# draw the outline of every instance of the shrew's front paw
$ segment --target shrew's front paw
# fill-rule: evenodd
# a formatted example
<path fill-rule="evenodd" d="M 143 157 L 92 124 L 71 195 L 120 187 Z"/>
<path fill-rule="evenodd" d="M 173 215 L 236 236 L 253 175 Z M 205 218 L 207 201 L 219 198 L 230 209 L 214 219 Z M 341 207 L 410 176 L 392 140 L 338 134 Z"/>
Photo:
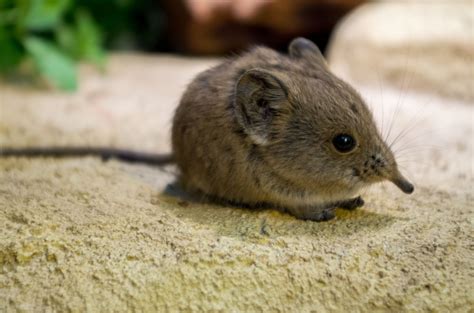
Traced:
<path fill-rule="evenodd" d="M 288 209 L 289 213 L 299 219 L 305 220 L 318 221 L 318 222 L 323 221 L 327 221 L 332 219 L 335 217 L 334 208 L 328 208 L 306 207 L 300 207 L 298 208 L 294 208 Z"/>
<path fill-rule="evenodd" d="M 360 196 L 358 197 L 342 201 L 338 203 L 337 204 L 336 206 L 343 209 L 348 210 L 355 210 L 355 209 L 364 205 L 364 201 Z"/>

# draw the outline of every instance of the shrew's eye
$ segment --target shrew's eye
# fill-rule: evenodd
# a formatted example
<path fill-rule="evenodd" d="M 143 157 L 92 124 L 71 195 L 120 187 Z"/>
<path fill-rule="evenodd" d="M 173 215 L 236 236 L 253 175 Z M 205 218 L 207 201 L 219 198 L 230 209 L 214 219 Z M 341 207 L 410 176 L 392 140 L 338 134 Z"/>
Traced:
<path fill-rule="evenodd" d="M 332 143 L 337 150 L 338 151 L 342 153 L 347 153 L 351 151 L 355 148 L 356 144 L 355 140 L 351 135 L 347 134 L 338 134 L 333 138 Z"/>

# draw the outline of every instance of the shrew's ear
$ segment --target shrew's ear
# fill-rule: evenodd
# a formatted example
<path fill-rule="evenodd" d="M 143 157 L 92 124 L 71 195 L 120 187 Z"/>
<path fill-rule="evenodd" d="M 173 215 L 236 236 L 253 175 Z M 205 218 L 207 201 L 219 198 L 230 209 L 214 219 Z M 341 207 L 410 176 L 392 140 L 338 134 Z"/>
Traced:
<path fill-rule="evenodd" d="M 269 135 L 272 130 L 272 125 L 276 115 L 279 113 L 286 102 L 287 98 L 286 88 L 282 81 L 268 71 L 257 69 L 252 69 L 245 72 L 237 81 L 235 92 L 235 111 L 237 120 L 244 131 L 251 139 L 255 144 L 264 145 L 269 142 Z"/>
<path fill-rule="evenodd" d="M 327 67 L 325 59 L 318 47 L 314 43 L 307 39 L 300 37 L 293 39 L 288 48 L 290 57 L 295 58 L 304 58 L 310 61 L 315 62 L 325 67 Z"/>

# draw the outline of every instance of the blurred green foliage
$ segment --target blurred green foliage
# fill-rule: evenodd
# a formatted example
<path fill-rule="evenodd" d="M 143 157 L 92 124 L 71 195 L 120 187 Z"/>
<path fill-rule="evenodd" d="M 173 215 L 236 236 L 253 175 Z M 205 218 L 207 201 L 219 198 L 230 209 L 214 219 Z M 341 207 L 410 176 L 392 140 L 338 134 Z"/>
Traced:
<path fill-rule="evenodd" d="M 62 90 L 74 91 L 77 87 L 77 76 L 76 65 L 78 61 L 86 61 L 93 64 L 102 69 L 105 65 L 105 47 L 120 48 L 135 48 L 150 49 L 160 35 L 162 28 L 163 17 L 160 10 L 156 5 L 156 1 L 147 0 L 5 0 L 0 0 L 0 74 L 7 76 L 18 71 L 24 66 L 28 74 L 38 74 Z"/>

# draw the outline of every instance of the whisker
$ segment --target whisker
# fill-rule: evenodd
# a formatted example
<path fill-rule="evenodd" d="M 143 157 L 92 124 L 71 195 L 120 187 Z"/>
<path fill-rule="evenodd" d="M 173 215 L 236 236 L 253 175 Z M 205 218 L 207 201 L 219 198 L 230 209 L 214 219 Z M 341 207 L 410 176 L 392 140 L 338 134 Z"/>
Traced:
<path fill-rule="evenodd" d="M 432 147 L 422 147 L 424 148 L 420 148 L 417 150 L 407 150 L 400 152 L 394 153 L 397 160 L 398 160 L 405 157 L 417 156 L 421 158 L 422 157 L 426 157 L 426 152 L 431 152 L 433 151 Z"/>
<path fill-rule="evenodd" d="M 382 84 L 379 71 L 378 73 L 377 71 L 377 76 L 379 88 L 379 96 L 381 99 L 381 111 L 382 115 L 381 120 L 381 133 L 383 137 L 384 129 L 384 118 L 385 120 L 384 111 L 384 101 L 383 97 Z"/>
<path fill-rule="evenodd" d="M 414 127 L 419 127 L 419 124 L 429 120 L 428 118 L 434 114 L 434 112 L 424 112 L 423 116 L 422 113 L 422 109 L 423 111 L 426 107 L 428 105 L 432 102 L 434 98 L 430 97 L 426 102 L 419 106 L 415 113 L 406 125 L 401 131 L 398 135 L 395 136 L 395 137 L 389 145 L 390 148 L 394 146 L 397 142 L 399 140 L 403 139 L 406 135 L 408 133 L 412 131 Z"/>
<path fill-rule="evenodd" d="M 416 120 L 420 118 L 419 114 L 423 108 L 424 107 L 420 107 L 417 112 L 410 120 L 407 124 L 408 124 L 393 140 L 389 145 L 389 148 L 393 148 L 392 147 L 396 142 L 404 137 L 408 133 L 414 129 L 416 127 L 418 127 L 418 123 L 421 122 Z M 426 116 L 422 118 L 424 119 L 423 120 L 427 118 Z"/>
<path fill-rule="evenodd" d="M 405 71 L 403 75 L 402 84 L 400 88 L 401 89 L 396 103 L 396 107 L 394 111 L 393 112 L 388 132 L 385 138 L 386 142 L 390 136 L 394 123 L 395 117 L 399 115 L 401 105 L 404 101 L 405 97 L 408 93 L 408 89 L 409 83 L 405 86 L 405 82 L 408 75 L 409 77 L 408 64 L 408 58 L 406 58 L 405 61 Z M 412 77 L 409 78 L 410 82 Z"/>
<path fill-rule="evenodd" d="M 431 131 L 427 132 L 418 134 L 418 135 L 410 138 L 407 134 L 401 137 L 399 141 L 392 145 L 391 150 L 395 153 L 408 149 L 412 149 L 418 147 L 431 147 L 437 149 L 441 149 L 445 145 L 443 142 L 431 143 L 432 142 L 426 143 L 424 139 L 429 135 L 431 135 L 435 132 Z"/>
<path fill-rule="evenodd" d="M 406 135 L 399 141 L 394 145 L 392 147 L 392 151 L 396 151 L 407 147 L 425 145 L 429 145 L 435 147 L 440 147 L 445 146 L 443 142 L 433 142 L 429 140 L 425 140 L 428 135 L 432 135 L 432 133 L 425 133 L 427 134 L 422 134 L 414 137 L 410 137 Z"/>

